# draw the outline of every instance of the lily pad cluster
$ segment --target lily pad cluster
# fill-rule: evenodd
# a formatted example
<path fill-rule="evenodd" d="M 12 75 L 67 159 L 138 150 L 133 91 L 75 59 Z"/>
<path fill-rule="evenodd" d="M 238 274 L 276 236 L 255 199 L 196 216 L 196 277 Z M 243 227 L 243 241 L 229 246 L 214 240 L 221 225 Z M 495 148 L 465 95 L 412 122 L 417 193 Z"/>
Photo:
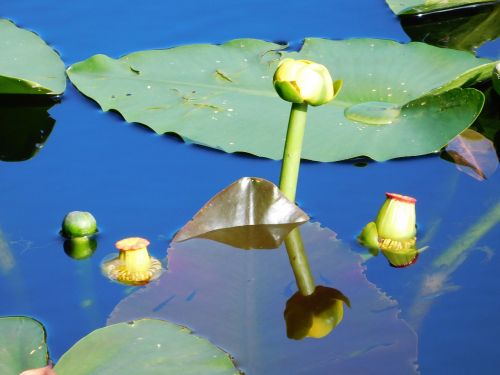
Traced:
<path fill-rule="evenodd" d="M 236 375 L 241 374 L 235 367 L 229 355 L 202 338 L 193 335 L 189 329 L 166 321 L 151 319 L 144 319 L 125 323 L 120 323 L 96 330 L 79 341 L 63 355 L 54 368 L 56 375 L 80 375 L 101 374 L 123 374 L 164 375 L 185 373 L 216 375 Z M 48 365 L 49 358 L 46 342 L 46 334 L 42 324 L 28 317 L 5 317 L 0 319 L 0 374 L 18 374 L 26 370 L 42 368 Z"/>
<path fill-rule="evenodd" d="M 105 111 L 116 110 L 128 121 L 144 124 L 158 133 L 177 133 L 185 140 L 229 152 L 244 152 L 273 159 L 280 159 L 286 130 L 287 107 L 273 90 L 272 78 L 278 64 L 284 58 L 312 60 L 325 65 L 335 77 L 344 81 L 344 87 L 335 100 L 311 114 L 304 141 L 303 158 L 325 162 L 336 161 L 364 155 L 380 161 L 398 157 L 421 155 L 437 151 L 474 121 L 482 109 L 484 98 L 482 93 L 474 89 L 462 87 L 490 78 L 494 63 L 486 59 L 478 59 L 468 53 L 438 48 L 421 43 L 402 44 L 386 40 L 360 39 L 337 41 L 321 39 L 306 39 L 300 52 L 283 52 L 284 46 L 253 39 L 238 39 L 219 45 L 192 45 L 163 50 L 136 52 L 116 60 L 101 54 L 71 66 L 67 71 L 70 79 L 81 92 L 97 101 Z"/>

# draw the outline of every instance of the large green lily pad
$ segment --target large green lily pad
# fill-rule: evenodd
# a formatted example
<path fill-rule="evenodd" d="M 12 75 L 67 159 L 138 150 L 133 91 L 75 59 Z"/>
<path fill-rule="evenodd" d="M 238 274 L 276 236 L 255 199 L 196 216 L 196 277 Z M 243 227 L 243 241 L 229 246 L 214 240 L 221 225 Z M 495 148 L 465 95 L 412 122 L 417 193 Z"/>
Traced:
<path fill-rule="evenodd" d="M 393 12 L 398 15 L 402 14 L 406 14 L 419 13 L 431 11 L 456 7 L 473 4 L 486 2 L 490 2 L 493 0 L 385 0 Z"/>
<path fill-rule="evenodd" d="M 0 94 L 43 94 L 58 95 L 64 92 L 66 84 L 66 78 L 64 70 L 64 65 L 58 54 L 50 47 L 37 35 L 32 32 L 19 28 L 11 22 L 4 19 L 0 19 L 0 49 L 2 52 L 0 56 Z"/>
<path fill-rule="evenodd" d="M 165 321 L 150 319 L 141 320 L 118 324 L 99 329 L 88 335 L 77 343 L 67 352 L 61 358 L 54 369 L 58 375 L 87 375 L 94 374 L 105 375 L 128 374 L 157 375 L 178 374 L 235 375 L 239 374 L 229 356 L 206 340 L 191 334 L 188 329 Z"/>
<path fill-rule="evenodd" d="M 490 78 L 493 65 L 489 60 L 476 58 L 468 53 L 437 48 L 420 43 L 401 44 L 387 40 L 357 39 L 338 41 L 308 38 L 300 52 L 280 52 L 283 46 L 258 40 L 242 39 L 219 45 L 194 45 L 162 50 L 137 52 L 115 60 L 103 55 L 97 55 L 70 67 L 67 74 L 81 92 L 97 101 L 104 110 L 117 110 L 129 121 L 145 124 L 158 133 L 178 133 L 184 140 L 231 152 L 244 152 L 279 160 L 283 151 L 290 105 L 279 98 L 272 85 L 272 77 L 280 58 L 291 57 L 313 60 L 326 65 L 335 79 L 343 79 L 344 86 L 337 98 L 327 105 L 311 108 L 304 143 L 303 158 L 319 161 L 335 161 L 365 155 L 377 160 L 426 154 L 438 150 L 472 123 L 482 109 L 483 94 L 472 89 L 453 89 Z"/>
<path fill-rule="evenodd" d="M 47 365 L 48 355 L 45 339 L 45 332 L 43 326 L 38 322 L 30 318 L 24 317 L 4 317 L 0 319 L 0 374 L 11 375 L 16 375 L 26 370 L 34 368 L 39 368 Z"/>
<path fill-rule="evenodd" d="M 79 341 L 61 357 L 54 369 L 58 375 L 89 375 L 98 373 L 99 375 L 132 374 L 152 375 L 187 374 L 226 375 L 239 375 L 229 355 L 206 340 L 192 334 L 189 329 L 166 321 L 151 319 L 144 319 L 110 326 L 94 331 Z M 0 317 L 0 374 L 13 375 L 32 369 L 40 369 L 39 372 L 44 373 L 41 368 L 48 364 L 48 354 L 45 339 L 45 330 L 41 324 L 29 317 Z"/>

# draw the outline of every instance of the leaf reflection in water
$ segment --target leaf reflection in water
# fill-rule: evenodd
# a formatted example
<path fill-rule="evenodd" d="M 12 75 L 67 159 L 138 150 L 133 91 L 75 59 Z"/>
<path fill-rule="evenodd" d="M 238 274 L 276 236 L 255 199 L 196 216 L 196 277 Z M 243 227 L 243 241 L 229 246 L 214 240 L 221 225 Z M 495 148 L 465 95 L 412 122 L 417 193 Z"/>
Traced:
<path fill-rule="evenodd" d="M 480 181 L 487 179 L 495 172 L 498 166 L 498 160 L 495 147 L 492 141 L 488 139 L 481 134 L 471 129 L 467 129 L 452 140 L 446 148 L 446 153 L 456 165 L 457 169 L 467 174 Z"/>
<path fill-rule="evenodd" d="M 349 297 L 352 307 L 332 333 L 322 339 L 291 340 L 287 338 L 283 314 L 286 302 L 296 292 L 294 276 L 282 246 L 278 251 L 238 251 L 226 245 L 200 239 L 172 245 L 168 253 L 169 270 L 159 279 L 122 300 L 110 315 L 108 323 L 127 321 L 140 317 L 153 317 L 166 319 L 191 327 L 197 334 L 208 338 L 217 345 L 232 353 L 246 374 L 298 373 L 303 374 L 359 373 L 360 369 L 370 368 L 370 374 L 419 374 L 416 367 L 417 351 L 417 338 L 415 333 L 399 315 L 398 304 L 366 279 L 360 257 L 349 249 L 347 245 L 337 239 L 335 233 L 317 224 L 306 223 L 300 229 L 316 281 L 324 286 L 336 288 Z"/>
<path fill-rule="evenodd" d="M 55 120 L 49 116 L 48 110 L 57 103 L 51 98 L 34 98 L 30 96 L 18 95 L 1 95 L 0 102 L 0 160 L 12 162 L 29 160 L 37 154 L 47 140 L 55 124 Z"/>

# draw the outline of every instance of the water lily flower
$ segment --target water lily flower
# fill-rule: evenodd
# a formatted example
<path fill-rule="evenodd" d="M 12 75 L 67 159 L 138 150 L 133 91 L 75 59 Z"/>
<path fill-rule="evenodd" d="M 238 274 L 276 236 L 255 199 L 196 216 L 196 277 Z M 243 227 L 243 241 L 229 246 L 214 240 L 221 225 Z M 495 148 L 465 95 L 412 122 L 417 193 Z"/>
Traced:
<path fill-rule="evenodd" d="M 340 89 L 341 81 L 337 82 L 335 87 L 328 69 L 323 65 L 306 60 L 296 60 L 287 58 L 281 61 L 274 75 L 273 80 L 274 87 L 281 98 L 292 103 L 309 104 L 313 106 L 318 106 L 330 102 L 335 96 L 336 92 Z"/>
<path fill-rule="evenodd" d="M 330 102 L 337 95 L 342 85 L 341 79 L 333 82 L 330 73 L 325 66 L 306 60 L 297 60 L 286 58 L 281 61 L 273 77 L 273 84 L 279 96 L 283 99 L 292 103 L 285 143 L 279 188 L 290 201 L 295 202 L 295 198 L 301 155 L 302 146 L 305 129 L 308 105 L 317 106 Z"/>
<path fill-rule="evenodd" d="M 380 210 L 374 222 L 368 223 L 363 230 L 358 238 L 363 245 L 371 249 L 379 248 L 386 251 L 406 251 L 415 249 L 416 243 L 416 218 L 415 207 L 416 199 L 411 197 L 393 193 L 386 193 L 387 198 Z"/>
<path fill-rule="evenodd" d="M 91 213 L 87 212 L 77 211 L 72 211 L 65 216 L 62 223 L 62 229 L 61 231 L 62 235 L 68 238 L 82 237 L 91 235 L 97 233 L 97 226 L 96 221 L 94 217 Z"/>
<path fill-rule="evenodd" d="M 321 286 L 317 286 L 313 294 L 306 296 L 299 292 L 296 293 L 287 301 L 284 316 L 286 324 L 288 338 L 299 340 L 306 337 L 315 338 L 321 338 L 326 336 L 343 320 L 343 303 L 350 307 L 350 300 L 337 289 Z"/>
<path fill-rule="evenodd" d="M 160 261 L 150 256 L 147 247 L 151 243 L 147 240 L 139 237 L 131 237 L 118 241 L 115 245 L 120 252 L 118 257 L 103 263 L 103 272 L 113 279 L 126 284 L 137 285 L 143 285 L 158 277 L 161 272 L 162 268 Z"/>

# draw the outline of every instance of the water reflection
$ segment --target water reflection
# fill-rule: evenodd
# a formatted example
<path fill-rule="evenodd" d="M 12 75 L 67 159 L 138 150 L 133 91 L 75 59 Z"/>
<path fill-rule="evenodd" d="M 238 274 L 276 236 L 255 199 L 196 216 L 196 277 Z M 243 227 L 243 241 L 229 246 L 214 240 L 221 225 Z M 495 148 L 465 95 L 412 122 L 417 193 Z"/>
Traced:
<path fill-rule="evenodd" d="M 497 38 L 500 34 L 500 4 L 497 0 L 488 3 L 476 4 L 460 7 L 408 15 L 401 15 L 400 20 L 402 27 L 412 40 L 419 41 L 438 46 L 470 51 L 474 51 L 485 42 Z"/>
<path fill-rule="evenodd" d="M 457 169 L 469 175 L 479 181 L 483 181 L 491 177 L 496 171 L 498 167 L 500 149 L 499 145 L 500 139 L 500 106 L 497 104 L 500 99 L 491 86 L 484 90 L 485 96 L 485 104 L 481 113 L 471 128 L 466 130 L 452 140 L 441 154 L 441 158 L 454 163 Z"/>
<path fill-rule="evenodd" d="M 32 96 L 16 95 L 0 95 L 0 160 L 12 162 L 19 161 L 24 161 L 32 158 L 37 154 L 47 140 L 55 124 L 55 120 L 48 114 L 48 110 L 57 103 L 52 98 L 33 98 Z"/>
<path fill-rule="evenodd" d="M 81 260 L 89 258 L 93 255 L 97 248 L 97 240 L 93 237 L 75 237 L 77 238 L 67 239 L 64 242 L 64 250 L 67 255 L 72 258 L 76 260 Z"/>
<path fill-rule="evenodd" d="M 287 301 L 284 315 L 286 326 L 287 337 L 293 339 L 300 340 L 307 337 L 314 338 L 322 338 L 328 335 L 343 320 L 343 303 L 350 307 L 350 300 L 337 289 L 321 286 L 317 286 L 312 294 L 304 296 L 300 291 L 296 293 Z"/>
<path fill-rule="evenodd" d="M 141 316 L 165 319 L 187 326 L 229 352 L 246 374 L 260 374 L 297 373 L 304 374 L 359 373 L 359 368 L 371 368 L 371 374 L 417 374 L 417 336 L 405 321 L 400 318 L 398 304 L 366 279 L 361 258 L 335 237 L 335 233 L 315 223 L 307 223 L 300 227 L 302 242 L 312 266 L 311 278 L 321 283 L 308 298 L 296 294 L 295 279 L 282 245 L 277 251 L 239 251 L 232 247 L 206 239 L 197 239 L 175 244 L 168 250 L 168 270 L 160 278 L 122 300 L 110 315 L 108 323 L 132 320 Z M 324 311 L 329 317 L 309 333 L 316 336 L 326 332 L 331 324 L 340 321 L 339 301 L 332 304 L 333 299 L 341 300 L 347 295 L 353 307 L 342 319 L 342 324 L 335 326 L 334 333 L 317 340 L 290 340 L 286 333 L 296 330 L 283 317 L 284 309 L 290 311 L 307 306 L 319 316 Z M 301 326 L 308 324 L 306 319 L 298 319 Z"/>

